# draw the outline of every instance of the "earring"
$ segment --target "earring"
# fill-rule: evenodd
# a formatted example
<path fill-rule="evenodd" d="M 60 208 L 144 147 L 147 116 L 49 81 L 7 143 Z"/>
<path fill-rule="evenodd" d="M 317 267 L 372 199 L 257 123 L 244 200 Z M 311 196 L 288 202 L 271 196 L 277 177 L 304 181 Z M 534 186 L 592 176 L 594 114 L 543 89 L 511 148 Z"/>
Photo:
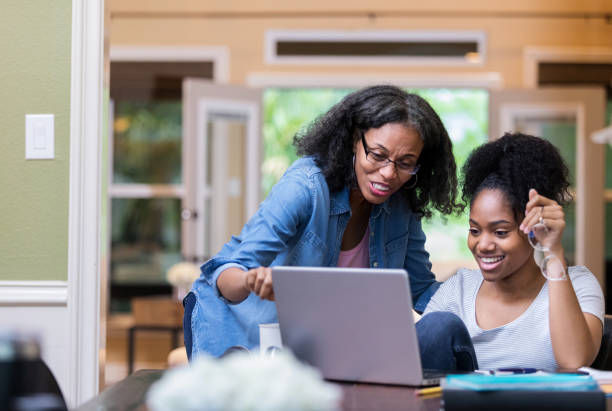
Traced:
<path fill-rule="evenodd" d="M 410 186 L 405 186 L 404 188 L 407 190 L 414 188 L 416 186 L 418 178 L 418 175 L 416 174 L 414 174 L 414 183 Z"/>
<path fill-rule="evenodd" d="M 354 153 L 353 155 L 353 167 L 351 171 L 351 177 L 350 188 L 353 189 L 357 189 L 358 187 L 357 178 L 355 168 L 356 157 Z"/>

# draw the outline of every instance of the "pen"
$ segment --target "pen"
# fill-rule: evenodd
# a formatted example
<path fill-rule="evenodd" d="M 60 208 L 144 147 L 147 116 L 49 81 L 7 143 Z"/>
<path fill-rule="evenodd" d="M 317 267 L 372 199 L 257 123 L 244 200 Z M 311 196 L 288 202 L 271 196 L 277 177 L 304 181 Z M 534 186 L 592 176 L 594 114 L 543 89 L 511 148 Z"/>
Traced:
<path fill-rule="evenodd" d="M 416 391 L 416 395 L 421 396 L 436 394 L 441 394 L 442 390 L 441 386 L 435 386 L 437 387 L 432 387 L 420 389 Z"/>
<path fill-rule="evenodd" d="M 515 374 L 527 374 L 536 373 L 538 369 L 532 368 L 500 368 L 495 371 L 497 372 L 509 372 Z"/>

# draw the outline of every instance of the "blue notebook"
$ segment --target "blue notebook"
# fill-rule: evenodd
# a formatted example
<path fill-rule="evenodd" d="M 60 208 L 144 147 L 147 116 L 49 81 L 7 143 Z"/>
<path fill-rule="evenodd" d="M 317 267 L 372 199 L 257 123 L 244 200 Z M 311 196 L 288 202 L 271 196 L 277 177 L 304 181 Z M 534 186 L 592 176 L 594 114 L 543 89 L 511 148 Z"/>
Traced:
<path fill-rule="evenodd" d="M 481 391 L 514 390 L 551 390 L 560 391 L 564 390 L 579 391 L 585 391 L 598 390 L 599 387 L 596 380 L 591 375 L 565 374 L 544 373 L 540 374 L 487 375 L 479 374 L 449 375 L 443 380 L 442 385 L 444 389 L 457 389 Z"/>
<path fill-rule="evenodd" d="M 606 407 L 605 395 L 599 388 L 596 381 L 590 376 L 574 374 L 554 374 L 542 373 L 540 374 L 491 375 L 472 374 L 462 375 L 449 375 L 442 382 L 442 391 L 445 411 L 464 411 L 485 410 L 508 411 L 524 410 L 551 411 L 605 411 Z"/>

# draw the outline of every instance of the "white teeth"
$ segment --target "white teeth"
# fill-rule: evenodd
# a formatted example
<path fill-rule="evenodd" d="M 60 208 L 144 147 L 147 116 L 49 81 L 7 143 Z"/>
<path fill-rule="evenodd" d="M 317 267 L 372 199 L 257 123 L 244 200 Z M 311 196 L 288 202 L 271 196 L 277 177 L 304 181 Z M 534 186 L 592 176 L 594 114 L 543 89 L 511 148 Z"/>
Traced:
<path fill-rule="evenodd" d="M 390 189 L 388 188 L 390 187 L 386 186 L 376 183 L 372 183 L 373 187 L 378 190 L 383 191 L 387 191 Z"/>
<path fill-rule="evenodd" d="M 500 257 L 481 257 L 481 260 L 485 263 L 494 263 L 500 261 L 505 257 L 502 256 Z"/>

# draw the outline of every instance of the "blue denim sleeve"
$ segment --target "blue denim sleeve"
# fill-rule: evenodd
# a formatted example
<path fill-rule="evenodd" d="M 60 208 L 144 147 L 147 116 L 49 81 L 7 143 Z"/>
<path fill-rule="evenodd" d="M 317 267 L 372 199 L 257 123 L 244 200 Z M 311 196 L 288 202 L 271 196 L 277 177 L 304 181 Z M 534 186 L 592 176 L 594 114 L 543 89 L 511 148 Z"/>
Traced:
<path fill-rule="evenodd" d="M 215 289 L 217 294 L 221 296 L 216 286 L 216 282 L 219 275 L 223 270 L 231 266 L 237 266 L 246 270 L 262 266 L 268 267 L 278 254 L 286 250 L 291 242 L 310 217 L 312 207 L 311 194 L 308 177 L 297 170 L 296 172 L 287 172 L 274 187 L 252 218 L 247 222 L 238 236 L 234 236 L 223 247 L 220 252 L 202 266 L 202 275 L 207 283 Z"/>
<path fill-rule="evenodd" d="M 411 291 L 415 311 L 422 313 L 425 309 L 431 297 L 438 289 L 441 283 L 436 281 L 434 275 L 431 271 L 431 263 L 429 259 L 429 254 L 425 249 L 425 242 L 426 238 L 422 228 L 420 219 L 412 213 L 410 223 L 409 236 L 404 267 L 409 273 Z"/>

